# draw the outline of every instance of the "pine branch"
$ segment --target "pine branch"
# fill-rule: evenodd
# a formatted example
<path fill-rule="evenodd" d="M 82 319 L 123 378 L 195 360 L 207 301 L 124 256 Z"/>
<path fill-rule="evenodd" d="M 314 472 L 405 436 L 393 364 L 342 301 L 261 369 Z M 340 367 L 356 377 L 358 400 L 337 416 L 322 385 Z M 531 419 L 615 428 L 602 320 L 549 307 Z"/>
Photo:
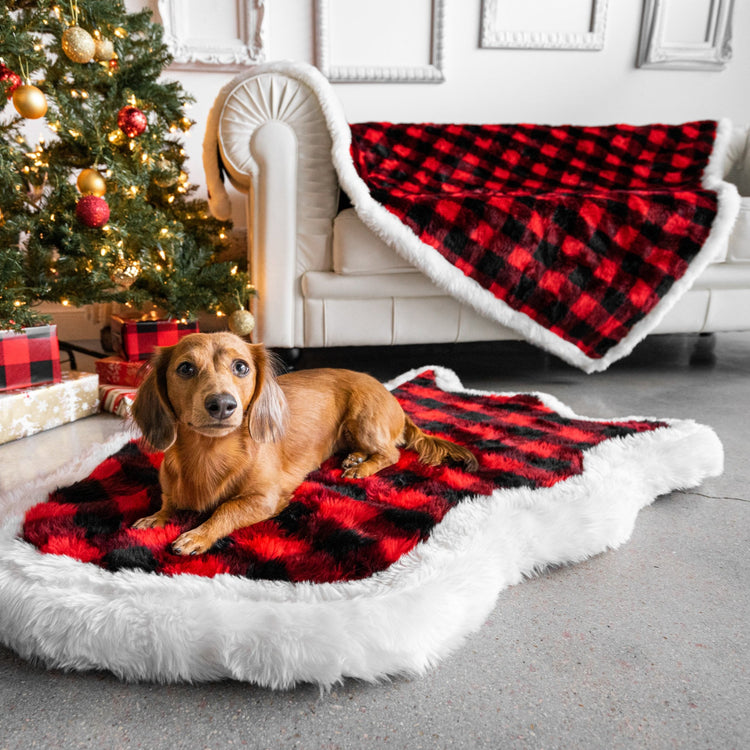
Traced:
<path fill-rule="evenodd" d="M 181 133 L 191 126 L 184 109 L 193 100 L 177 82 L 163 80 L 162 75 L 171 58 L 163 42 L 161 25 L 153 22 L 150 11 L 126 14 L 122 0 L 77 0 L 80 27 L 113 43 L 115 61 L 74 62 L 62 51 L 61 38 L 73 21 L 70 5 L 43 0 L 24 2 L 17 0 L 0 7 L 0 62 L 28 78 L 46 94 L 48 135 L 41 144 L 27 144 L 22 137 L 22 120 L 12 115 L 0 123 L 0 241 L 13 251 L 13 261 L 0 265 L 0 286 L 5 292 L 0 304 L 0 328 L 9 325 L 15 310 L 32 311 L 34 300 L 65 301 L 75 305 L 114 300 L 138 305 L 155 302 L 173 317 L 193 317 L 203 310 L 231 312 L 248 297 L 247 276 L 241 267 L 216 260 L 225 251 L 229 225 L 209 218 L 206 204 L 191 197 L 196 187 L 189 185 Z M 105 226 L 89 226 L 76 214 L 81 195 L 75 184 L 82 169 L 96 169 L 106 182 L 105 200 L 111 216 Z M 142 134 L 126 135 L 118 126 L 118 113 L 133 104 L 147 117 L 147 129 Z"/>

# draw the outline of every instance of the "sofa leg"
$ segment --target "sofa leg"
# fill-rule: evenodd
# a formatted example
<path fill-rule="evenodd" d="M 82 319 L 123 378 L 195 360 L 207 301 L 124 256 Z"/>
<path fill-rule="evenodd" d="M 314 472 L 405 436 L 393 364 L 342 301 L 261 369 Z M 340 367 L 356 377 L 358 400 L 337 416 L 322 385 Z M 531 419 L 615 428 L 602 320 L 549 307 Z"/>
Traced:
<path fill-rule="evenodd" d="M 293 370 L 297 365 L 301 357 L 302 351 L 300 348 L 295 347 L 293 348 L 275 348 L 272 350 L 274 353 L 281 361 L 287 370 Z"/>
<path fill-rule="evenodd" d="M 690 364 L 699 366 L 714 365 L 716 361 L 715 349 L 716 343 L 716 335 L 709 332 L 707 333 L 700 333 L 696 339 L 690 357 Z"/>

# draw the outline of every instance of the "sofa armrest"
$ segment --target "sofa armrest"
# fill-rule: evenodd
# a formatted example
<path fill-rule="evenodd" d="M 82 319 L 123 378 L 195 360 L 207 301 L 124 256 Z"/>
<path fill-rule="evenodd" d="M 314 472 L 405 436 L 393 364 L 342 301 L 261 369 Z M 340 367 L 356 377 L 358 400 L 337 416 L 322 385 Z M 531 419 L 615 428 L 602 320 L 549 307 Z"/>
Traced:
<path fill-rule="evenodd" d="M 258 337 L 271 347 L 303 346 L 303 328 L 300 280 L 305 271 L 330 270 L 333 221 L 338 209 L 339 187 L 331 156 L 331 139 L 318 97 L 304 80 L 280 63 L 256 66 L 235 79 L 221 91 L 212 111 L 204 145 L 204 156 L 213 212 L 221 218 L 228 210 L 227 194 L 218 179 L 218 158 L 232 184 L 247 195 L 248 259 L 251 278 L 259 291 L 254 305 Z"/>

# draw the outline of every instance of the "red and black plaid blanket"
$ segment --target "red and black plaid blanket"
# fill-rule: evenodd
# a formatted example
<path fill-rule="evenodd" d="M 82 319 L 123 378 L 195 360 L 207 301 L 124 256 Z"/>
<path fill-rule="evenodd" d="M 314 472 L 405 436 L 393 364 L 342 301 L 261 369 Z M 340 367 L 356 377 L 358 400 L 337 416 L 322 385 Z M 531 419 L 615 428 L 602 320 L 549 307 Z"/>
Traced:
<path fill-rule="evenodd" d="M 186 573 L 208 576 L 225 573 L 256 579 L 326 582 L 360 579 L 385 569 L 428 537 L 450 509 L 478 495 L 489 495 L 501 488 L 546 488 L 584 471 L 584 453 L 603 442 L 665 427 L 664 423 L 649 420 L 593 421 L 561 415 L 533 394 L 470 394 L 441 390 L 432 370 L 426 370 L 392 391 L 408 414 L 424 429 L 470 447 L 481 463 L 474 474 L 455 466 L 428 467 L 419 462 L 414 452 L 403 451 L 399 463 L 365 479 L 343 479 L 338 457 L 330 459 L 298 488 L 290 505 L 275 518 L 232 533 L 203 555 L 185 558 L 171 553 L 170 544 L 178 535 L 200 523 L 201 517 L 190 513 L 163 529 L 131 529 L 133 521 L 158 509 L 160 502 L 158 470 L 163 454 L 147 454 L 133 441 L 99 465 L 88 478 L 53 492 L 48 501 L 34 506 L 26 513 L 22 537 L 44 553 L 66 555 L 113 571 L 134 569 L 171 575 Z"/>
<path fill-rule="evenodd" d="M 455 125 L 364 123 L 351 125 L 353 164 L 373 199 L 398 218 L 422 243 L 511 309 L 578 348 L 588 360 L 600 360 L 652 311 L 685 273 L 705 243 L 717 213 L 717 193 L 703 186 L 717 131 L 716 121 L 671 125 L 586 127 L 526 125 Z M 517 328 L 518 315 L 499 321 Z"/>

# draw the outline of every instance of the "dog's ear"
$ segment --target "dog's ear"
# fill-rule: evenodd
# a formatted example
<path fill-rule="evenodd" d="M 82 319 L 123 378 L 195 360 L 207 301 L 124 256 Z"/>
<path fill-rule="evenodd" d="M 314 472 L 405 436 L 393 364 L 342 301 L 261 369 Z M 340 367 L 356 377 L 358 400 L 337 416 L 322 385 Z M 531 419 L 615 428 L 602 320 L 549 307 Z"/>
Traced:
<path fill-rule="evenodd" d="M 247 417 L 248 429 L 251 437 L 258 442 L 276 442 L 280 440 L 285 432 L 288 418 L 288 404 L 285 396 L 276 379 L 273 358 L 262 344 L 257 345 L 248 345 L 249 352 L 255 366 L 255 383 L 254 392 L 248 410 Z"/>
<path fill-rule="evenodd" d="M 132 417 L 151 446 L 158 450 L 165 450 L 176 440 L 176 418 L 167 393 L 167 373 L 171 358 L 173 347 L 161 347 L 156 349 L 150 363 L 150 368 L 144 380 L 139 387 L 131 411 Z"/>

